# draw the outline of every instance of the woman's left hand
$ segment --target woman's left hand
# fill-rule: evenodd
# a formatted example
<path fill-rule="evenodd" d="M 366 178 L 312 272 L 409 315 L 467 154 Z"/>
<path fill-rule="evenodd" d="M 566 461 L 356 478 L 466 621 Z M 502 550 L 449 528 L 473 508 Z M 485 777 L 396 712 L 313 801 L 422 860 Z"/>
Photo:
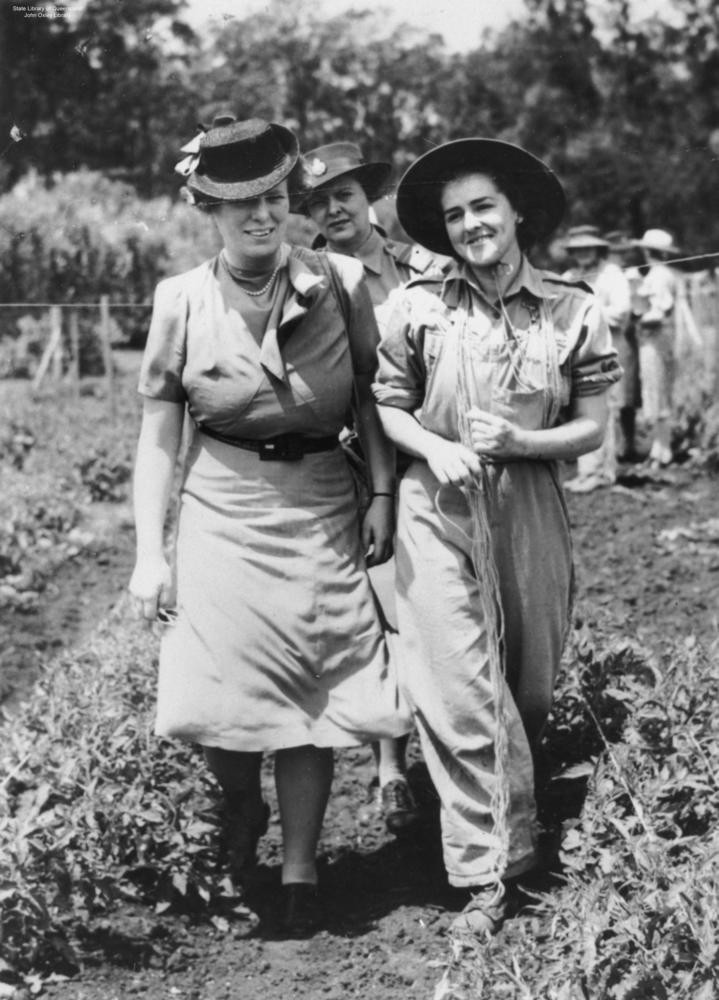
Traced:
<path fill-rule="evenodd" d="M 367 566 L 371 567 L 384 563 L 391 557 L 393 550 L 394 522 L 394 497 L 377 496 L 373 498 L 362 521 L 361 536 Z"/>
<path fill-rule="evenodd" d="M 474 407 L 469 410 L 467 415 L 470 421 L 472 447 L 476 454 L 490 458 L 517 458 L 525 454 L 525 433 L 521 427 L 498 415 Z"/>

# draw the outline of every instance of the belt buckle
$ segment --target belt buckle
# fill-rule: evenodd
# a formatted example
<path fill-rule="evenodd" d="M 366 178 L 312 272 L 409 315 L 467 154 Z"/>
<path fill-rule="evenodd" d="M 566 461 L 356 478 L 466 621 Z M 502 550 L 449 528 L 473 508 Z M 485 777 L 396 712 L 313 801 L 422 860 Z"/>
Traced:
<path fill-rule="evenodd" d="M 286 435 L 286 436 L 260 442 L 259 455 L 260 461 L 300 461 L 304 455 L 301 439 L 298 435 Z"/>

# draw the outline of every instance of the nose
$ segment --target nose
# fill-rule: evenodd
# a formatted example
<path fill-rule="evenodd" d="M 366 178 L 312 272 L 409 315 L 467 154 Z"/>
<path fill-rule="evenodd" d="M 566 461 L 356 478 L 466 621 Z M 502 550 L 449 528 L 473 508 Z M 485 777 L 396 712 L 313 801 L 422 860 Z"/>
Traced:
<path fill-rule="evenodd" d="M 338 199 L 331 195 L 330 194 L 328 205 L 328 210 L 329 214 L 336 214 L 341 209 L 341 205 Z"/>
<path fill-rule="evenodd" d="M 253 215 L 255 218 L 263 221 L 268 219 L 270 214 L 269 211 L 269 205 L 266 199 L 262 196 L 260 196 L 253 207 Z"/>
<path fill-rule="evenodd" d="M 473 209 L 469 208 L 465 210 L 463 222 L 465 230 L 473 230 L 477 228 L 481 225 L 481 221 Z"/>

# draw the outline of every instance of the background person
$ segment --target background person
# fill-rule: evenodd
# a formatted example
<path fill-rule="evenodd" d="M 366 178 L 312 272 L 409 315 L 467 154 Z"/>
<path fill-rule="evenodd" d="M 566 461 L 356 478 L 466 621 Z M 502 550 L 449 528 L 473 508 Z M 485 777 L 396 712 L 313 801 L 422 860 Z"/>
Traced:
<path fill-rule="evenodd" d="M 358 145 L 348 142 L 336 142 L 309 150 L 304 155 L 308 168 L 308 192 L 304 202 L 305 210 L 320 231 L 312 246 L 355 257 L 361 262 L 381 333 L 385 322 L 386 304 L 390 292 L 411 278 L 439 269 L 440 263 L 428 250 L 389 239 L 372 221 L 371 204 L 386 190 L 392 167 L 386 162 L 365 161 Z M 417 808 L 406 775 L 406 737 L 399 740 L 382 740 L 376 747 L 381 807 L 388 830 L 396 834 L 402 833 L 417 820 Z M 385 622 L 396 631 L 396 615 L 394 595 L 394 560 L 370 570 L 370 576 Z M 399 456 L 399 474 L 406 468 L 405 456 Z"/>
<path fill-rule="evenodd" d="M 315 854 L 332 779 L 334 746 L 353 746 L 408 731 L 364 566 L 389 556 L 393 529 L 391 452 L 381 432 L 369 386 L 376 366 L 376 324 L 360 266 L 349 258 L 330 256 L 348 320 L 338 313 L 326 263 L 315 252 L 284 243 L 290 200 L 301 184 L 297 141 L 288 128 L 256 119 L 240 122 L 225 116 L 189 145 L 182 165 L 191 198 L 212 217 L 224 245 L 219 254 L 196 268 L 158 284 L 139 388 L 145 398 L 134 486 L 138 555 L 129 588 L 139 611 L 148 621 L 174 599 L 172 573 L 163 549 L 163 527 L 186 409 L 192 419 L 192 432 L 183 471 L 177 545 L 177 622 L 162 636 L 156 733 L 199 743 L 224 792 L 236 875 L 242 878 L 267 820 L 258 782 L 262 753 L 275 750 L 275 774 L 283 838 L 281 929 L 290 937 L 311 933 L 320 923 Z M 355 387 L 356 412 L 374 492 L 359 535 L 353 482 L 338 440 Z"/>
<path fill-rule="evenodd" d="M 624 231 L 616 230 L 605 233 L 605 238 L 608 244 L 608 260 L 620 268 L 629 286 L 630 298 L 630 314 L 622 337 L 614 341 L 623 373 L 620 385 L 619 431 L 618 460 L 625 462 L 637 462 L 642 459 L 637 446 L 636 414 L 641 407 L 641 388 L 637 326 L 634 304 L 637 289 L 642 276 L 637 266 L 642 260 L 640 252 Z"/>
<path fill-rule="evenodd" d="M 600 236 L 599 229 L 591 224 L 570 228 L 564 248 L 575 264 L 564 276 L 574 281 L 585 281 L 593 290 L 603 310 L 611 332 L 613 345 L 620 360 L 628 353 L 626 337 L 631 317 L 631 296 L 629 283 L 620 266 L 608 259 L 609 242 Z M 617 465 L 617 441 L 616 426 L 621 408 L 623 391 L 623 379 L 611 387 L 607 394 L 609 414 L 605 435 L 599 448 L 578 457 L 576 476 L 564 483 L 564 488 L 572 492 L 590 492 L 598 487 L 611 485 L 616 481 Z"/>
<path fill-rule="evenodd" d="M 433 252 L 453 255 L 454 262 L 444 275 L 418 279 L 394 293 L 394 306 L 379 352 L 380 361 L 375 391 L 383 424 L 395 444 L 416 458 L 401 481 L 396 549 L 399 638 L 403 648 L 403 683 L 414 712 L 427 765 L 440 797 L 444 856 L 450 884 L 470 890 L 473 896 L 454 926 L 469 931 L 495 930 L 507 913 L 501 883 L 535 866 L 533 760 L 550 708 L 554 682 L 569 621 L 572 579 L 569 526 L 556 465 L 599 446 L 606 422 L 606 391 L 621 375 L 607 327 L 595 297 L 584 288 L 532 267 L 525 254 L 531 245 L 550 236 L 562 217 L 566 201 L 559 180 L 542 162 L 518 146 L 474 137 L 447 143 L 426 153 L 407 170 L 397 189 L 398 217 L 407 234 Z"/>
<path fill-rule="evenodd" d="M 672 463 L 671 433 L 672 401 L 675 372 L 674 356 L 676 329 L 675 311 L 681 292 L 681 275 L 666 262 L 671 257 L 680 254 L 672 235 L 662 229 L 649 229 L 635 244 L 643 253 L 648 267 L 642 270 L 643 276 L 636 289 L 639 310 L 637 319 L 640 371 L 642 387 L 642 413 L 649 426 L 651 439 L 649 458 L 651 468 L 665 467 Z"/>

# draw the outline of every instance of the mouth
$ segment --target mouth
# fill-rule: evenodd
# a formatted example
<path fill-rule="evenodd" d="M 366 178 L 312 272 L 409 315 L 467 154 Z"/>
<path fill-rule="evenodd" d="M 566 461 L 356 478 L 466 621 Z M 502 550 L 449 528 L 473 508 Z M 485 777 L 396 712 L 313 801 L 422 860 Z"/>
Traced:
<path fill-rule="evenodd" d="M 257 239 L 261 239 L 266 238 L 274 232 L 274 228 L 266 228 L 264 229 L 245 230 L 246 234 L 251 237 Z"/>
<path fill-rule="evenodd" d="M 469 246 L 480 246 L 491 240 L 493 234 L 487 233 L 474 233 L 468 235 L 465 239 L 465 244 Z"/>

